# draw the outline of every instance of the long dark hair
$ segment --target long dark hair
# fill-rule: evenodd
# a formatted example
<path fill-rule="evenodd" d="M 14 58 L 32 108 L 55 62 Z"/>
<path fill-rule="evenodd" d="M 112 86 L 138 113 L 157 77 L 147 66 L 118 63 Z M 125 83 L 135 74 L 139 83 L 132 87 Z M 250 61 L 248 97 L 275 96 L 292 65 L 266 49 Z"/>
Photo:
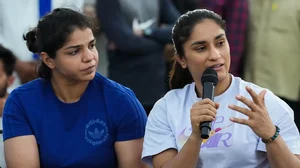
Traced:
<path fill-rule="evenodd" d="M 201 22 L 206 19 L 210 19 L 214 21 L 224 30 L 226 30 L 226 25 L 224 20 L 222 20 L 221 16 L 220 16 L 212 11 L 204 9 L 195 9 L 197 10 L 189 11 L 181 16 L 179 18 L 175 23 L 175 24 L 172 31 L 172 37 L 173 45 L 175 50 L 175 54 L 173 58 L 173 65 L 169 75 L 170 80 L 169 81 L 169 85 L 171 89 L 183 88 L 185 85 L 193 82 L 193 80 L 192 76 L 189 71 L 188 68 L 183 69 L 180 64 L 179 64 L 175 58 L 177 55 L 181 58 L 185 57 L 184 52 L 183 45 L 189 38 L 196 24 L 200 23 Z"/>
<path fill-rule="evenodd" d="M 96 28 L 92 21 L 89 17 L 82 14 L 74 10 L 66 8 L 57 8 L 50 13 L 41 18 L 38 23 L 36 27 L 31 30 L 23 37 L 26 42 L 28 49 L 33 53 L 38 53 L 45 52 L 52 58 L 56 58 L 56 52 L 64 45 L 68 38 L 71 33 L 77 28 L 81 29 L 90 28 L 93 32 Z M 51 69 L 42 61 L 38 68 L 37 73 L 39 77 L 47 79 L 51 79 L 52 73 Z"/>

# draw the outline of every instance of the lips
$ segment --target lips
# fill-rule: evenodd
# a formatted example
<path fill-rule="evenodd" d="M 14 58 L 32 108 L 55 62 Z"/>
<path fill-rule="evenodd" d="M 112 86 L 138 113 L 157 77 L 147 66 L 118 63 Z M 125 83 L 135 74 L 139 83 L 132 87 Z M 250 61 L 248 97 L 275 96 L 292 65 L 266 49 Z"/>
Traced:
<path fill-rule="evenodd" d="M 90 66 L 87 68 L 82 71 L 85 71 L 89 70 L 95 67 L 95 65 L 91 65 L 93 66 Z"/>
<path fill-rule="evenodd" d="M 225 64 L 216 64 L 212 66 L 209 67 L 212 68 L 218 68 L 224 65 Z"/>

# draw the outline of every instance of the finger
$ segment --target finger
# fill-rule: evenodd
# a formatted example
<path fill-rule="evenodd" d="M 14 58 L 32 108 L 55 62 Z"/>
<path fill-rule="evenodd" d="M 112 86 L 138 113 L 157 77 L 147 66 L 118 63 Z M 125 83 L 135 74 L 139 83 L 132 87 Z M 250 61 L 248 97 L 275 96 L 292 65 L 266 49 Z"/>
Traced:
<path fill-rule="evenodd" d="M 217 109 L 210 104 L 206 104 L 196 107 L 200 109 L 198 110 L 207 109 L 211 111 L 216 114 L 217 113 Z"/>
<path fill-rule="evenodd" d="M 195 108 L 204 109 L 206 108 L 209 109 L 214 112 L 217 113 L 217 109 L 219 108 L 220 104 L 219 103 L 211 102 L 215 105 L 210 104 L 212 103 L 206 104 L 198 104 L 194 106 Z"/>
<path fill-rule="evenodd" d="M 236 99 L 240 101 L 246 105 L 253 111 L 257 111 L 257 109 L 256 104 L 252 101 L 243 96 L 239 95 L 235 97 L 237 98 Z"/>
<path fill-rule="evenodd" d="M 220 104 L 216 102 L 215 105 L 216 105 L 216 109 L 218 109 L 220 106 Z"/>
<path fill-rule="evenodd" d="M 200 126 L 200 123 L 205 122 L 205 121 L 210 122 L 214 121 L 214 118 L 211 116 L 195 116 L 197 117 L 193 117 L 192 120 L 193 121 L 194 121 L 197 126 Z"/>
<path fill-rule="evenodd" d="M 235 123 L 238 123 L 244 125 L 248 125 L 249 127 L 249 120 L 245 119 L 231 117 L 230 120 L 231 121 Z"/>
<path fill-rule="evenodd" d="M 192 108 L 190 113 L 191 117 L 200 116 L 208 115 L 209 116 L 213 116 L 211 117 L 216 118 L 216 114 L 212 111 L 208 109 L 202 109 Z"/>
<path fill-rule="evenodd" d="M 247 86 L 246 87 L 247 92 L 251 95 L 249 96 L 251 96 L 254 103 L 259 104 L 260 102 L 259 96 L 258 95 L 251 87 Z"/>
<path fill-rule="evenodd" d="M 198 119 L 198 123 L 200 124 L 204 122 L 211 122 L 215 120 L 213 117 L 209 116 L 200 116 Z M 198 124 L 198 126 L 199 126 L 199 125 Z"/>
<path fill-rule="evenodd" d="M 249 117 L 252 117 L 253 116 L 253 112 L 249 110 L 249 109 L 234 105 L 228 105 L 229 108 L 233 110 L 237 111 Z"/>
<path fill-rule="evenodd" d="M 208 98 L 206 98 L 204 99 L 200 101 L 199 101 L 198 105 L 206 104 L 210 104 L 211 106 L 215 107 L 215 103 L 210 99 Z"/>
<path fill-rule="evenodd" d="M 267 92 L 268 91 L 264 90 L 260 92 L 259 95 L 258 95 L 263 105 L 265 105 L 265 95 Z"/>
<path fill-rule="evenodd" d="M 195 112 L 192 112 L 193 117 L 194 116 L 201 116 L 206 115 L 211 116 L 215 118 L 216 117 L 216 113 L 208 109 L 196 109 Z"/>

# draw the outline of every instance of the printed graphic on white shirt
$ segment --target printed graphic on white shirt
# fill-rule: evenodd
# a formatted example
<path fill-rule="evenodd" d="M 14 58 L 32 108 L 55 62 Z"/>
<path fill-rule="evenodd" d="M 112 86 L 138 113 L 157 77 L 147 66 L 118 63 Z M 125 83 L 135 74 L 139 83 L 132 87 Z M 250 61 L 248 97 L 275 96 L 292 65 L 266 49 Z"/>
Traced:
<path fill-rule="evenodd" d="M 232 132 L 230 132 L 228 128 L 234 124 L 234 123 L 230 122 L 232 123 L 226 124 L 229 122 L 223 122 L 225 121 L 224 116 L 218 116 L 214 122 L 212 122 L 211 127 L 210 135 L 208 139 L 204 139 L 202 143 L 201 148 L 209 148 L 226 147 L 230 147 L 232 144 Z M 181 149 L 189 137 L 191 133 L 192 129 L 191 127 L 185 127 L 179 135 L 177 139 L 178 139 L 178 144 Z"/>

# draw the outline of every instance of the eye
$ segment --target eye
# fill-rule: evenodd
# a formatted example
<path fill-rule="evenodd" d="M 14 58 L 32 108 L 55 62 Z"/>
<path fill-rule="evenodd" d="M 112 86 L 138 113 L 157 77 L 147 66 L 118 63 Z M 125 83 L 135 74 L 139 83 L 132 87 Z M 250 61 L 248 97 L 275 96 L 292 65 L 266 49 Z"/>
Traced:
<path fill-rule="evenodd" d="M 221 42 L 220 40 L 217 44 L 217 46 L 223 46 L 225 42 L 223 39 Z"/>
<path fill-rule="evenodd" d="M 95 48 L 95 44 L 91 44 L 90 46 L 89 44 L 89 49 L 91 49 Z"/>
<path fill-rule="evenodd" d="M 202 51 L 206 50 L 206 47 L 204 46 L 200 46 L 195 49 L 199 52 L 203 52 Z"/>
<path fill-rule="evenodd" d="M 70 53 L 70 55 L 75 55 L 79 53 L 79 49 L 76 50 Z"/>

